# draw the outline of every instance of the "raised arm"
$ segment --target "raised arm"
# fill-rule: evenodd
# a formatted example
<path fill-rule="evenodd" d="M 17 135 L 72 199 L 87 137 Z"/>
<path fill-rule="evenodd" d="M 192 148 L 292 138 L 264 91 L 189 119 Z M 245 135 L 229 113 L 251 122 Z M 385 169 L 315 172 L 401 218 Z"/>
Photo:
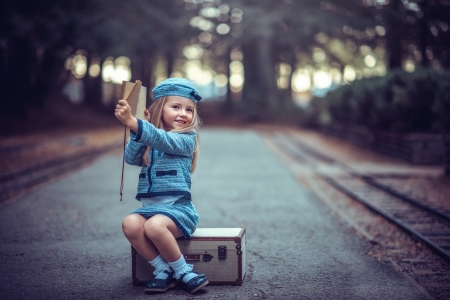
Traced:
<path fill-rule="evenodd" d="M 138 119 L 137 124 L 137 134 L 131 133 L 131 138 L 134 142 L 138 142 L 156 149 L 170 154 L 186 156 L 190 156 L 194 153 L 196 134 L 194 131 L 186 133 L 179 133 L 167 132 L 162 129 L 155 128 L 152 124 Z"/>

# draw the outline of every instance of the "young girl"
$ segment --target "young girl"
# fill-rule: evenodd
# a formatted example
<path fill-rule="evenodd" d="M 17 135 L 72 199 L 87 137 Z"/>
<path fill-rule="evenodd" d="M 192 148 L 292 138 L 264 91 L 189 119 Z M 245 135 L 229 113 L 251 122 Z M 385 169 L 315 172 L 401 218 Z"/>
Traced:
<path fill-rule="evenodd" d="M 194 293 L 209 283 L 204 274 L 196 274 L 192 265 L 187 264 L 178 246 L 176 238 L 183 236 L 189 238 L 195 230 L 199 217 L 197 212 L 191 202 L 191 174 L 195 169 L 198 150 L 198 142 L 197 131 L 201 122 L 197 113 L 196 104 L 201 98 L 193 85 L 187 80 L 179 78 L 168 78 L 153 89 L 154 102 L 145 113 L 148 122 L 137 119 L 131 115 L 130 107 L 125 100 L 119 100 L 115 110 L 115 116 L 132 131 L 125 152 L 125 160 L 128 164 L 142 167 L 139 177 L 137 200 L 142 201 L 143 207 L 134 211 L 123 220 L 122 226 L 124 234 L 131 244 L 154 268 L 155 279 L 148 281 L 144 291 L 164 292 L 176 285 L 177 280 L 185 284 L 189 292 Z"/>

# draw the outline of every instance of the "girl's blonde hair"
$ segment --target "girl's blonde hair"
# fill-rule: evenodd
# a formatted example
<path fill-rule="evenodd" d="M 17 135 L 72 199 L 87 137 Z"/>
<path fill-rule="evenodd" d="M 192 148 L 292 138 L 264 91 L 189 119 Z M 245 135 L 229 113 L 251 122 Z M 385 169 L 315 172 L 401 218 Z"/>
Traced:
<path fill-rule="evenodd" d="M 194 105 L 192 122 L 184 128 L 178 129 L 170 130 L 170 132 L 179 132 L 181 133 L 186 132 L 195 131 L 197 135 L 196 135 L 194 151 L 192 158 L 192 163 L 190 172 L 192 173 L 195 171 L 199 149 L 199 141 L 198 130 L 201 126 L 202 122 L 198 114 L 196 105 Z M 148 109 L 150 116 L 150 123 L 154 125 L 157 128 L 164 129 L 162 122 L 163 108 L 167 100 L 167 97 L 160 97 L 151 104 Z M 147 146 L 142 156 L 142 164 L 148 166 L 150 165 L 148 158 L 150 150 L 150 146 Z"/>

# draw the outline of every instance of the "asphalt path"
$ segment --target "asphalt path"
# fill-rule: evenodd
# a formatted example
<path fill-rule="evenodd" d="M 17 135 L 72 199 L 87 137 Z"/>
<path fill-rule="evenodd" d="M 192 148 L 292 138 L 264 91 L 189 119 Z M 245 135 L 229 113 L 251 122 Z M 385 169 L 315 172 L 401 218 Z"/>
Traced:
<path fill-rule="evenodd" d="M 290 171 L 253 130 L 201 129 L 201 151 L 197 170 L 193 175 L 193 202 L 201 217 L 199 227 L 247 227 L 247 259 L 246 276 L 242 286 L 209 286 L 194 296 L 178 287 L 164 294 L 145 294 L 142 286 L 133 287 L 131 279 L 131 258 L 130 247 L 121 230 L 121 219 L 140 205 L 134 198 L 136 190 L 139 168 L 126 166 L 123 202 L 119 201 L 121 153 L 112 153 L 104 156 L 85 168 L 71 173 L 42 187 L 33 190 L 0 209 L 0 299 L 190 299 L 333 299 L 426 299 L 422 294 L 389 264 L 367 256 L 368 244 L 356 236 L 294 178 Z"/>

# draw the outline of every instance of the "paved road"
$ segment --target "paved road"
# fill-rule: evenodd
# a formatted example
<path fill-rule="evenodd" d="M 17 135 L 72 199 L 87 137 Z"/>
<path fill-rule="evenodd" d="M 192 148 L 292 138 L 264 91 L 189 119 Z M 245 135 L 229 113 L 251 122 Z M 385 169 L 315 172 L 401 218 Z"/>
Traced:
<path fill-rule="evenodd" d="M 268 148 L 255 132 L 223 129 L 202 129 L 201 151 L 198 169 L 193 176 L 193 195 L 194 203 L 201 216 L 199 227 L 247 227 L 247 275 L 242 286 L 211 286 L 195 295 L 195 299 L 423 299 L 423 295 L 390 265 L 366 255 L 367 244 L 354 235 L 306 190 L 299 184 L 288 170 Z M 12 203 L 0 209 L 1 234 L 0 239 L 0 299 L 148 299 L 187 299 L 192 296 L 179 287 L 164 294 L 145 295 L 143 287 L 133 287 L 131 283 L 131 259 L 130 248 L 121 231 L 121 219 L 140 204 L 134 199 L 138 168 L 128 166 L 125 171 L 126 180 L 123 203 L 119 201 L 121 155 L 117 153 L 105 156 L 86 168 L 72 173 L 43 187 L 36 189 Z"/>

